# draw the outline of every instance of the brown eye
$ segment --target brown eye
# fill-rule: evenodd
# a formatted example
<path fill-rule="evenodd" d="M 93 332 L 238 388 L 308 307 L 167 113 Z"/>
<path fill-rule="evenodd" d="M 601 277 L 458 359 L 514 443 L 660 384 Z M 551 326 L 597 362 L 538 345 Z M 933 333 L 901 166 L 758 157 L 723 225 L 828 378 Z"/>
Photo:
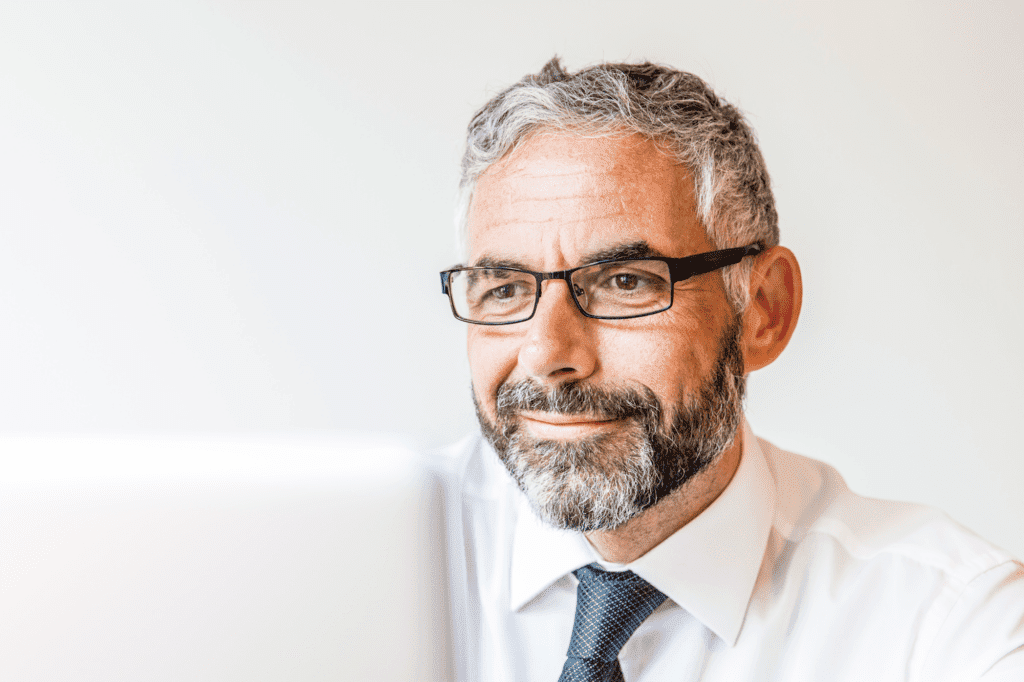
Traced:
<path fill-rule="evenodd" d="M 614 277 L 614 281 L 617 287 L 622 290 L 629 291 L 634 290 L 639 284 L 639 279 L 636 275 L 628 274 L 619 274 Z"/>
<path fill-rule="evenodd" d="M 501 300 L 507 299 L 512 297 L 515 295 L 517 286 L 516 284 L 507 284 L 491 290 L 491 295 L 495 298 Z"/>

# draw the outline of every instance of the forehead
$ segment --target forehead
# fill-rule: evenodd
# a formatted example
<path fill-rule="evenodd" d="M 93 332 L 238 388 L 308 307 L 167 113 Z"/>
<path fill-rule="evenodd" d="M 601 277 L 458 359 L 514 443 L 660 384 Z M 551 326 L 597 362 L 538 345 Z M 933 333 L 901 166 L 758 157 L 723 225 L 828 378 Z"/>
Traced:
<path fill-rule="evenodd" d="M 681 256 L 706 250 L 708 240 L 696 217 L 693 184 L 689 172 L 652 141 L 633 135 L 590 138 L 563 133 L 536 134 L 503 159 L 489 168 L 478 180 L 469 214 L 469 247 L 471 264 L 483 258 L 513 260 L 533 268 L 554 269 L 576 265 L 588 254 L 625 244 L 643 242 L 662 255 Z"/>

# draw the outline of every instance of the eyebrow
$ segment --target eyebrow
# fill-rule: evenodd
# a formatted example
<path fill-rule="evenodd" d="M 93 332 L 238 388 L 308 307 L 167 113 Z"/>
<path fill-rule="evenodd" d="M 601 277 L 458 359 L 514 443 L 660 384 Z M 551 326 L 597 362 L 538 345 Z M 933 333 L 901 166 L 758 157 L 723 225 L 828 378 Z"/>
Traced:
<path fill-rule="evenodd" d="M 661 252 L 652 248 L 645 240 L 637 240 L 589 252 L 583 255 L 580 265 L 586 265 L 602 261 L 624 259 L 635 259 L 664 256 Z M 488 256 L 483 256 L 475 261 L 471 267 L 494 268 L 511 268 L 523 270 L 531 270 L 526 265 L 519 261 L 512 259 Z"/>
<path fill-rule="evenodd" d="M 510 268 L 524 270 L 528 270 L 527 266 L 519 261 L 511 259 L 486 256 L 482 256 L 470 267 L 493 268 Z"/>
<path fill-rule="evenodd" d="M 587 253 L 582 259 L 582 265 L 606 260 L 629 259 L 635 259 L 653 257 L 663 257 L 662 253 L 652 248 L 645 240 L 638 240 Z"/>

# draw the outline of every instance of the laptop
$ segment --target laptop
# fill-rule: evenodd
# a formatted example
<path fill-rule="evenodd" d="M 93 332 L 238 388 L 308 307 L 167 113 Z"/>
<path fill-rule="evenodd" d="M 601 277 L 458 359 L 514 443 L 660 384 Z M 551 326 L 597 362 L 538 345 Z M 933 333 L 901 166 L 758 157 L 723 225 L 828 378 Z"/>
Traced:
<path fill-rule="evenodd" d="M 328 438 L 0 438 L 0 681 L 84 681 L 390 681 L 452 680 L 440 482 L 410 447 L 386 436 L 351 435 Z"/>

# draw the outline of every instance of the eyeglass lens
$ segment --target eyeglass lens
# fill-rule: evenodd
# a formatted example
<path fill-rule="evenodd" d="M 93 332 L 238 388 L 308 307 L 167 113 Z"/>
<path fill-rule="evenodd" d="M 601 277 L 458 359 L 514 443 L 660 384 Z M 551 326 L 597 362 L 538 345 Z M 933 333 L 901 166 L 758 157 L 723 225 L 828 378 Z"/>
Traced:
<path fill-rule="evenodd" d="M 639 316 L 667 309 L 672 303 L 672 287 L 668 264 L 655 260 L 634 260 L 597 264 L 577 270 L 571 276 L 572 293 L 585 313 L 599 317 L 620 318 Z M 537 300 L 537 280 L 533 274 L 501 268 L 479 268 L 453 272 L 448 281 L 456 312 L 462 319 L 490 323 L 510 323 L 524 320 L 532 316 Z"/>

